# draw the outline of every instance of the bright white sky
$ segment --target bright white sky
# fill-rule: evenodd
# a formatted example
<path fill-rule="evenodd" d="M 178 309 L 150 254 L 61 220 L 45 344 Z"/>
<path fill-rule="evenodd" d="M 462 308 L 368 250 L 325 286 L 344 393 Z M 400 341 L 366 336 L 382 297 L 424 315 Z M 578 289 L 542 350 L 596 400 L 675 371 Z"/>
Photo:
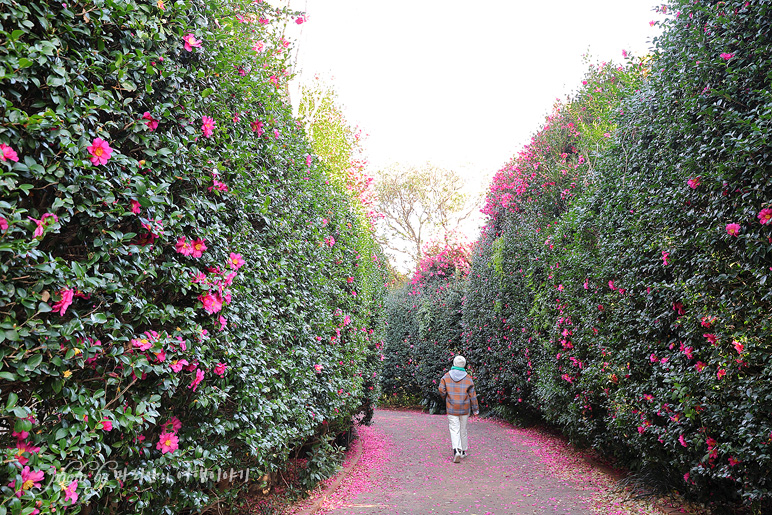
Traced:
<path fill-rule="evenodd" d="M 587 67 L 581 56 L 589 52 L 594 63 L 605 60 L 622 61 L 622 49 L 645 55 L 658 31 L 648 23 L 661 17 L 653 12 L 655 0 L 545 0 L 534 2 L 510 0 L 290 0 L 291 7 L 307 12 L 308 22 L 300 26 L 298 68 L 302 80 L 309 80 L 316 74 L 331 78 L 349 121 L 361 127 L 366 135 L 365 156 L 374 169 L 392 162 L 420 164 L 428 161 L 458 171 L 471 182 L 486 185 L 489 177 L 517 153 L 539 127 L 557 97 L 564 97 L 579 85 Z"/>
<path fill-rule="evenodd" d="M 648 22 L 662 19 L 653 9 L 656 0 L 366 0 L 289 0 L 290 7 L 307 13 L 308 21 L 299 26 L 291 24 L 291 35 L 297 39 L 299 82 L 310 81 L 317 74 L 333 84 L 349 122 L 362 128 L 367 137 L 363 145 L 369 173 L 376 176 L 378 169 L 392 163 L 419 165 L 428 162 L 457 171 L 467 182 L 467 191 L 475 195 L 487 190 L 491 177 L 522 149 L 542 123 L 556 100 L 569 94 L 578 87 L 589 65 L 582 57 L 589 53 L 592 63 L 623 60 L 623 49 L 640 56 L 649 52 L 651 41 L 660 31 Z M 470 240 L 476 240 L 483 219 L 479 212 L 461 228 Z M 407 270 L 409 263 L 396 261 Z"/>

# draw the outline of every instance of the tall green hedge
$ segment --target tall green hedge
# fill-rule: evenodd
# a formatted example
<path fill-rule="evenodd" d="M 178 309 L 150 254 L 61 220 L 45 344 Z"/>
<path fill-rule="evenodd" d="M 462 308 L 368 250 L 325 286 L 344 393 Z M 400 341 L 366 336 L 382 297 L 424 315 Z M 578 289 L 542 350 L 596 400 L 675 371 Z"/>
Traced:
<path fill-rule="evenodd" d="M 289 45 L 282 36 L 283 26 L 300 15 L 253 2 L 99 0 L 87 3 L 1 0 L 0 171 L 0 435 L 5 453 L 0 475 L 0 513 L 47 513 L 68 507 L 72 511 L 167 513 L 214 508 L 227 510 L 243 484 L 284 468 L 305 447 L 313 449 L 306 470 L 307 481 L 318 480 L 330 467 L 324 455 L 331 438 L 349 426 L 352 415 L 371 412 L 380 367 L 379 312 L 383 296 L 382 257 L 366 229 L 367 222 L 344 188 L 330 183 L 281 93 L 290 74 Z"/>
<path fill-rule="evenodd" d="M 557 106 L 526 148 L 495 176 L 484 208 L 489 222 L 477 242 L 469 278 L 458 287 L 466 289 L 463 311 L 464 347 L 484 405 L 506 416 L 538 415 L 562 429 L 573 441 L 594 447 L 657 482 L 701 501 L 744 504 L 757 514 L 772 510 L 772 453 L 772 352 L 770 336 L 772 253 L 772 182 L 770 174 L 772 111 L 772 7 L 769 1 L 673 1 L 659 9 L 668 15 L 650 60 L 594 68 L 569 103 Z M 430 376 L 416 379 L 428 385 Z"/>

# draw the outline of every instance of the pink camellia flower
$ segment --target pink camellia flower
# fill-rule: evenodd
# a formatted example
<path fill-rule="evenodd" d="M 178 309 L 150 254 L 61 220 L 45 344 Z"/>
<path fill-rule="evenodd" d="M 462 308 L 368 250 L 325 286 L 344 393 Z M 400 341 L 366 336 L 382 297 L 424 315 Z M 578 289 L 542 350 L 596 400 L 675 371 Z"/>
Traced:
<path fill-rule="evenodd" d="M 98 137 L 93 139 L 91 146 L 87 147 L 87 151 L 92 155 L 90 159 L 93 165 L 105 165 L 110 158 L 113 150 L 107 142 Z"/>
<path fill-rule="evenodd" d="M 768 208 L 764 208 L 758 213 L 757 218 L 758 218 L 760 223 L 763 225 L 767 224 L 771 219 L 772 221 L 772 209 Z"/>
<path fill-rule="evenodd" d="M 726 370 L 724 369 L 719 369 L 717 372 L 717 379 L 719 379 L 723 378 L 726 374 Z"/>
<path fill-rule="evenodd" d="M 219 363 L 213 368 L 213 373 L 221 377 L 222 377 L 227 369 L 227 365 L 223 363 Z"/>
<path fill-rule="evenodd" d="M 137 339 L 132 339 L 130 343 L 141 351 L 145 351 L 151 348 L 153 344 L 152 341 L 147 338 L 139 338 Z"/>
<path fill-rule="evenodd" d="M 197 369 L 196 372 L 196 376 L 191 383 L 188 388 L 193 388 L 191 389 L 195 392 L 198 386 L 202 381 L 204 377 L 204 373 L 201 369 Z"/>
<path fill-rule="evenodd" d="M 307 21 L 306 16 L 304 15 L 295 19 L 296 24 L 300 25 L 306 21 Z"/>
<path fill-rule="evenodd" d="M 351 319 L 349 315 L 345 315 L 343 321 L 343 325 L 345 326 L 350 324 L 351 323 Z"/>
<path fill-rule="evenodd" d="M 113 425 L 111 421 L 107 419 L 104 419 L 97 424 L 97 428 L 101 429 L 104 431 L 108 432 L 112 430 L 113 429 Z"/>
<path fill-rule="evenodd" d="M 16 498 L 21 498 L 24 491 L 34 488 L 41 488 L 41 481 L 45 478 L 45 473 L 42 471 L 31 471 L 29 466 L 25 466 L 22 471 L 21 474 L 22 483 L 19 489 L 15 492 Z M 14 480 L 7 485 L 12 488 L 15 488 L 16 480 Z"/>
<path fill-rule="evenodd" d="M 704 333 L 703 335 L 711 344 L 716 345 L 717 343 L 717 337 L 715 334 L 709 333 Z"/>
<path fill-rule="evenodd" d="M 5 144 L 0 144 L 0 160 L 4 161 L 8 160 L 11 161 L 18 162 L 19 160 L 17 153 L 14 149 L 9 146 Z"/>
<path fill-rule="evenodd" d="M 34 454 L 40 452 L 40 447 L 36 447 L 23 439 L 19 439 L 16 446 L 17 450 L 15 456 L 17 460 L 22 465 L 26 465 L 29 460 L 23 453 Z"/>
<path fill-rule="evenodd" d="M 202 306 L 207 313 L 212 314 L 219 312 L 222 308 L 222 300 L 220 297 L 210 292 L 204 295 L 199 295 L 198 299 L 202 304 Z"/>
<path fill-rule="evenodd" d="M 259 53 L 264 51 L 266 47 L 265 43 L 262 41 L 256 41 L 253 46 L 252 50 Z"/>
<path fill-rule="evenodd" d="M 5 218 L 1 217 L 0 218 L 0 230 L 5 231 L 7 230 L 9 226 L 8 222 Z"/>
<path fill-rule="evenodd" d="M 278 88 L 279 86 L 279 80 L 277 76 L 275 75 L 271 75 L 269 79 L 269 83 L 270 81 L 274 86 Z"/>
<path fill-rule="evenodd" d="M 611 290 L 615 290 L 615 288 L 613 280 L 610 280 L 608 283 L 609 287 Z"/>
<path fill-rule="evenodd" d="M 319 374 L 323 370 L 323 366 L 320 364 L 315 364 L 313 367 L 315 371 L 315 373 Z"/>
<path fill-rule="evenodd" d="M 215 121 L 210 117 L 206 116 L 202 116 L 202 127 L 201 127 L 203 135 L 208 138 L 212 136 L 214 129 L 215 125 Z"/>
<path fill-rule="evenodd" d="M 194 48 L 201 48 L 202 42 L 196 39 L 192 33 L 189 33 L 183 37 L 184 47 L 188 52 L 192 52 Z"/>
<path fill-rule="evenodd" d="M 131 199 L 133 200 L 130 201 L 131 211 L 134 214 L 139 214 L 141 211 L 141 207 L 140 203 L 136 200 Z"/>
<path fill-rule="evenodd" d="M 649 358 L 652 363 L 659 363 L 659 359 L 658 358 L 654 353 L 652 353 Z"/>
<path fill-rule="evenodd" d="M 735 53 L 728 53 L 724 52 L 720 54 L 720 56 L 721 58 L 728 61 L 729 60 L 735 56 Z"/>
<path fill-rule="evenodd" d="M 159 120 L 154 119 L 150 113 L 146 111 L 145 113 L 144 111 L 142 118 L 146 120 L 146 124 L 150 131 L 154 131 L 158 126 L 159 122 Z"/>
<path fill-rule="evenodd" d="M 264 124 L 260 121 L 256 120 L 252 122 L 251 121 L 250 125 L 252 132 L 256 132 L 259 138 L 259 136 L 260 136 L 265 132 L 263 128 Z"/>
<path fill-rule="evenodd" d="M 726 231 L 729 235 L 737 237 L 741 228 L 739 224 L 735 223 L 731 223 L 726 225 Z"/>
<path fill-rule="evenodd" d="M 335 243 L 335 240 L 333 236 L 327 236 L 324 241 L 329 247 L 333 247 Z"/>
<path fill-rule="evenodd" d="M 164 454 L 176 451 L 179 447 L 179 438 L 173 433 L 166 432 L 168 433 L 162 433 L 159 438 L 159 441 L 156 446 L 156 449 L 161 451 L 163 455 Z"/>
<path fill-rule="evenodd" d="M 203 253 L 207 248 L 205 244 L 205 239 L 196 239 L 191 241 L 192 250 L 190 255 L 195 258 L 199 258 L 202 257 Z"/>
<path fill-rule="evenodd" d="M 354 277 L 347 277 L 347 283 L 349 283 L 349 284 L 354 282 Z"/>
<path fill-rule="evenodd" d="M 741 343 L 736 341 L 732 341 L 733 345 L 738 354 L 742 354 L 742 353 L 744 349 L 744 345 Z"/>
<path fill-rule="evenodd" d="M 162 349 L 162 350 L 156 353 L 155 352 L 156 359 L 160 362 L 164 362 L 166 358 L 166 351 Z"/>
<path fill-rule="evenodd" d="M 696 368 L 698 372 L 701 372 L 707 365 L 704 363 L 700 361 L 699 361 L 695 364 L 695 368 Z"/>
<path fill-rule="evenodd" d="M 223 331 L 227 326 L 227 319 L 223 316 L 221 315 L 218 320 L 219 324 L 220 324 L 218 329 L 219 331 Z"/>
<path fill-rule="evenodd" d="M 66 486 L 62 486 L 62 490 L 64 491 L 65 495 L 65 501 L 70 500 L 72 505 L 74 505 L 78 499 L 79 495 L 76 491 L 78 485 L 78 481 L 74 479 L 70 484 Z"/>
<path fill-rule="evenodd" d="M 162 425 L 162 430 L 166 432 L 170 431 L 175 434 L 181 429 L 182 425 L 181 421 L 175 416 L 171 416 L 169 420 Z"/>
<path fill-rule="evenodd" d="M 175 360 L 170 363 L 170 367 L 174 372 L 179 373 L 185 366 L 189 365 L 188 361 L 184 359 L 179 359 L 181 360 Z"/>
<path fill-rule="evenodd" d="M 36 223 L 36 227 L 33 233 L 33 237 L 37 238 L 44 236 L 45 230 L 50 224 L 58 222 L 58 216 L 50 213 L 45 213 L 40 220 L 28 216 L 27 219 Z M 48 222 L 45 220 L 51 220 Z"/>
<path fill-rule="evenodd" d="M 668 261 L 667 260 L 669 256 L 669 253 L 665 251 L 662 251 L 663 266 L 667 266 L 668 265 Z"/>
<path fill-rule="evenodd" d="M 236 111 L 233 116 L 232 121 L 233 119 L 233 123 L 238 123 L 240 120 L 240 113 L 237 111 Z"/>
<path fill-rule="evenodd" d="M 728 459 L 729 465 L 733 467 L 740 463 L 740 460 L 735 459 L 732 455 Z"/>
<path fill-rule="evenodd" d="M 692 178 L 687 181 L 688 186 L 693 189 L 695 189 L 702 183 L 700 182 L 701 178 L 700 175 L 695 178 Z"/>
<path fill-rule="evenodd" d="M 688 444 L 685 439 L 683 435 L 680 435 L 679 437 L 679 441 L 682 446 L 687 447 L 688 447 Z"/>
<path fill-rule="evenodd" d="M 230 268 L 234 270 L 238 270 L 242 266 L 245 264 L 245 260 L 242 258 L 241 254 L 233 253 L 231 252 L 229 256 L 229 261 L 228 261 Z"/>
<path fill-rule="evenodd" d="M 189 256 L 193 253 L 193 249 L 192 244 L 188 243 L 185 236 L 182 236 L 178 238 L 175 248 L 177 252 L 185 256 Z"/>
<path fill-rule="evenodd" d="M 60 316 L 64 315 L 68 307 L 72 304 L 74 297 L 75 291 L 69 288 L 65 288 L 59 291 L 61 299 L 52 306 L 52 312 L 59 312 Z"/>
<path fill-rule="evenodd" d="M 306 155 L 305 162 L 306 162 L 306 166 L 310 167 L 312 163 L 313 159 L 314 158 L 310 155 Z"/>
<path fill-rule="evenodd" d="M 280 133 L 278 129 L 274 129 L 273 131 L 275 139 L 278 140 L 280 137 Z"/>

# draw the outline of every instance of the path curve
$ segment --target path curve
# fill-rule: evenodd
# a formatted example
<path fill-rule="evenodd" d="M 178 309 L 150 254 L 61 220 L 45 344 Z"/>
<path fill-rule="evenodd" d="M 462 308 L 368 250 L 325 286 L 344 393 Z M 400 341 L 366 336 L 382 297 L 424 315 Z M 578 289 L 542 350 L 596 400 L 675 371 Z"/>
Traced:
<path fill-rule="evenodd" d="M 613 489 L 615 479 L 609 472 L 590 463 L 582 454 L 560 439 L 536 429 L 520 429 L 500 421 L 471 417 L 469 423 L 469 456 L 458 464 L 452 462 L 447 420 L 444 415 L 430 415 L 414 411 L 381 410 L 376 410 L 373 427 L 361 428 L 363 451 L 357 465 L 344 477 L 336 491 L 329 493 L 317 514 L 336 515 L 460 514 L 465 515 L 551 514 L 568 515 L 619 515 L 664 513 L 643 503 L 624 503 L 607 491 Z M 667 509 L 671 513 L 683 510 Z"/>

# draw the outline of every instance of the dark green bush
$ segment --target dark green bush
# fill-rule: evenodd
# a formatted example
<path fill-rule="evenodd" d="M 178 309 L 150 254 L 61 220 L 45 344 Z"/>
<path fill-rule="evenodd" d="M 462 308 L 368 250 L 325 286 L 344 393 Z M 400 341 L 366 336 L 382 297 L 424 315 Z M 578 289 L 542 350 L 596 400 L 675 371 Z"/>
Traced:
<path fill-rule="evenodd" d="M 378 319 L 384 280 L 379 255 L 361 211 L 342 186 L 330 186 L 282 94 L 290 63 L 280 24 L 295 14 L 259 3 L 99 1 L 85 5 L 56 2 L 1 0 L 3 80 L 0 89 L 0 141 L 3 147 L 0 211 L 0 324 L 0 437 L 7 456 L 0 472 L 1 513 L 53 512 L 75 503 L 100 511 L 163 513 L 228 507 L 244 480 L 280 470 L 311 440 L 320 450 L 359 413 L 367 417 L 379 392 L 375 384 L 380 369 Z M 251 50 L 258 41 L 267 45 L 263 52 Z"/>
<path fill-rule="evenodd" d="M 772 250 L 772 187 L 769 164 L 772 121 L 772 7 L 769 1 L 676 1 L 662 8 L 669 15 L 653 56 L 645 62 L 595 68 L 569 103 L 558 107 L 524 150 L 495 176 L 485 208 L 490 221 L 477 242 L 463 308 L 464 352 L 474 366 L 482 403 L 507 416 L 535 412 L 579 443 L 589 445 L 691 497 L 704 501 L 742 503 L 763 514 L 772 508 L 770 484 L 772 433 L 772 354 L 770 345 Z"/>

